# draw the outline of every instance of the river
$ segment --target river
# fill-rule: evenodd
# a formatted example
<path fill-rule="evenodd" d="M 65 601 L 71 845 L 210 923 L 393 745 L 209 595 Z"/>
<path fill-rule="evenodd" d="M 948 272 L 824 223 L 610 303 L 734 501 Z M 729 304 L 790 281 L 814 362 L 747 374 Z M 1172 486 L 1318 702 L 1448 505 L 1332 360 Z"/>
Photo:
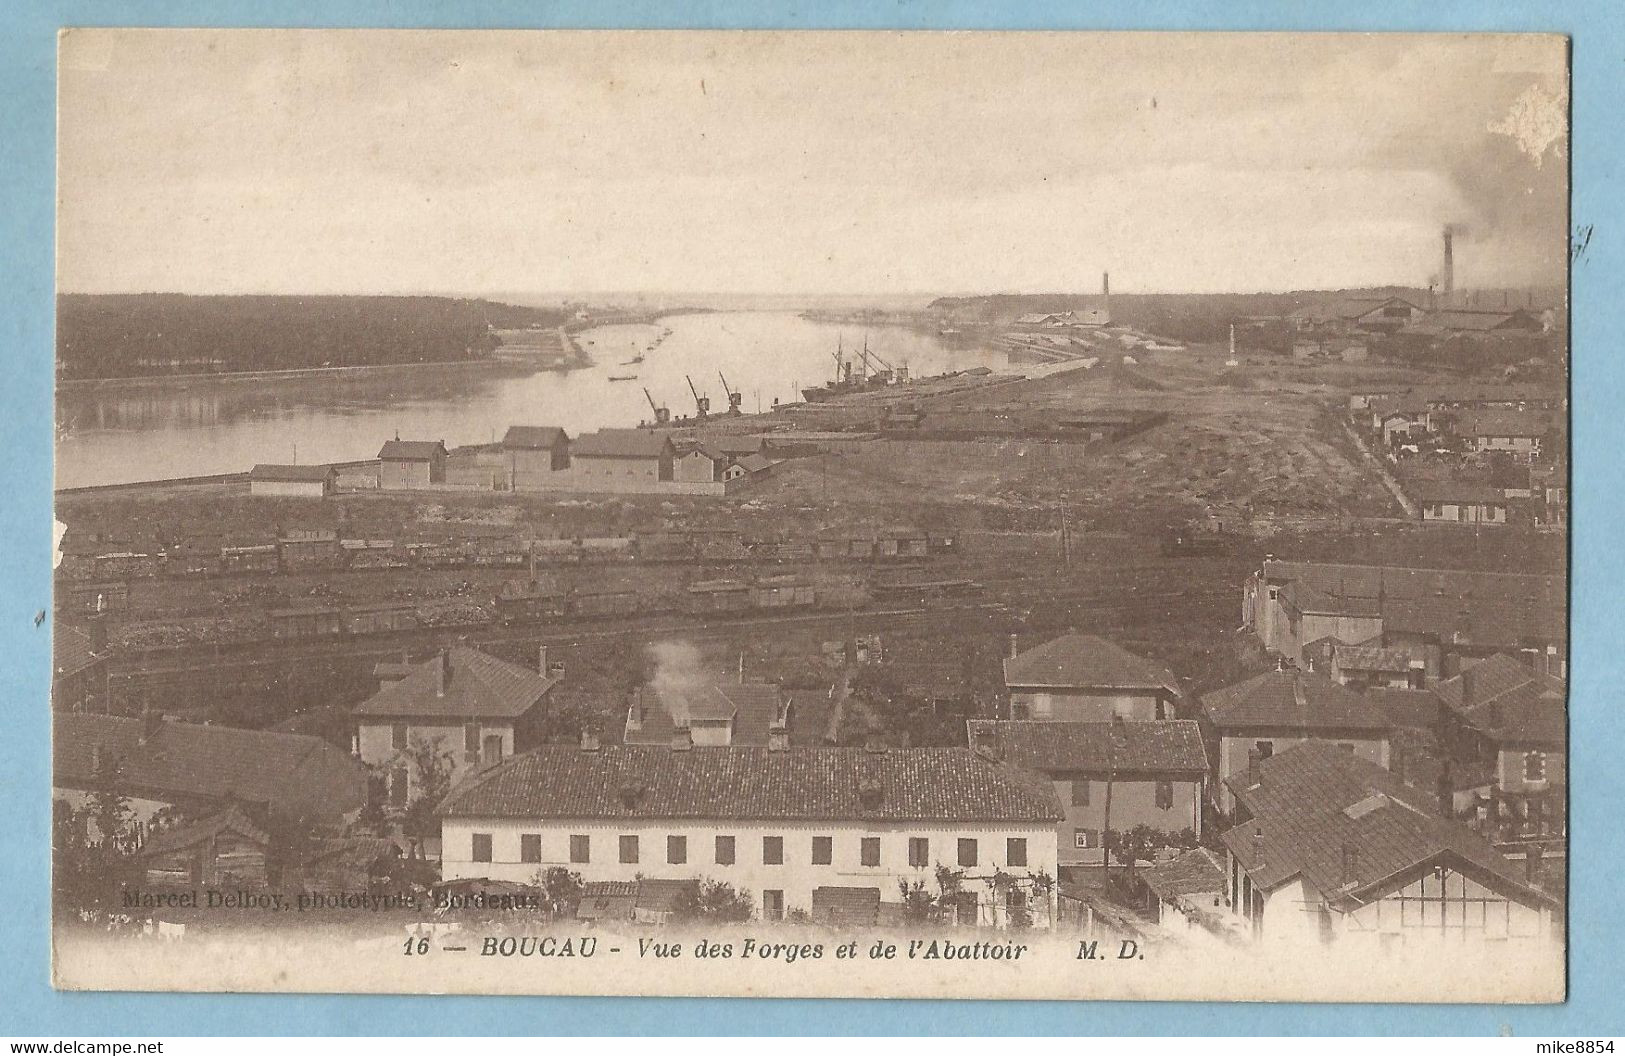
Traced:
<path fill-rule="evenodd" d="M 524 364 L 504 363 L 387 369 L 343 376 L 150 380 L 67 387 L 57 394 L 56 486 L 75 487 L 242 471 L 259 462 L 321 463 L 372 458 L 387 439 L 443 439 L 449 446 L 496 441 L 511 424 L 560 425 L 573 435 L 600 428 L 631 426 L 651 417 L 644 387 L 677 416 L 694 413 L 686 375 L 710 401 L 713 413 L 727 409 L 719 372 L 743 395 L 746 412 L 770 409 L 774 399 L 799 400 L 798 387 L 821 383 L 833 376 L 837 339 L 850 351 L 868 337 L 871 352 L 920 376 L 983 365 L 999 371 L 1009 366 L 1004 352 L 948 347 L 929 334 L 888 326 L 870 330 L 811 321 L 788 312 L 728 312 L 667 317 L 656 324 L 601 327 L 576 335 L 594 365 L 570 371 L 538 371 Z M 646 358 L 640 365 L 626 362 L 641 352 Z M 629 374 L 636 380 L 610 381 Z"/>

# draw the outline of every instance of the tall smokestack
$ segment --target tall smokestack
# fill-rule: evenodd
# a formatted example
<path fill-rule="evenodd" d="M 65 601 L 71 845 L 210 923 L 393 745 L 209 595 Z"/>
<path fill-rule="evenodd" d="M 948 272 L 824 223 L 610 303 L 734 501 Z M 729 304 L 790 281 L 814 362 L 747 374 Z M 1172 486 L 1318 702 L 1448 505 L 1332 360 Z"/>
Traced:
<path fill-rule="evenodd" d="M 1443 261 L 1440 282 L 1442 300 L 1444 307 L 1449 307 L 1452 301 L 1454 288 L 1453 259 L 1453 227 L 1447 224 L 1443 230 Z"/>

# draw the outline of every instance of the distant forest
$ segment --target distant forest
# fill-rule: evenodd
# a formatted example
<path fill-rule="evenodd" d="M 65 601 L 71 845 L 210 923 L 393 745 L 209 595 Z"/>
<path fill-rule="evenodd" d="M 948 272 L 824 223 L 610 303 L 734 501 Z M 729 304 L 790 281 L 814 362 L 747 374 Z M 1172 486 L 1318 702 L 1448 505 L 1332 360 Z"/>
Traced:
<path fill-rule="evenodd" d="M 161 375 L 464 361 L 488 357 L 498 342 L 489 329 L 563 325 L 565 315 L 561 309 L 536 309 L 481 300 L 418 296 L 198 296 L 174 294 L 64 294 L 58 296 L 57 339 L 58 372 L 66 380 Z"/>
<path fill-rule="evenodd" d="M 1231 322 L 1247 316 L 1280 316 L 1307 305 L 1322 303 L 1345 296 L 1397 296 L 1424 306 L 1428 292 L 1400 286 L 1371 289 L 1247 294 L 1113 294 L 1110 300 L 1113 322 L 1166 337 L 1195 342 L 1223 340 Z M 929 308 L 970 320 L 1005 322 L 1022 314 L 1060 312 L 1100 306 L 1101 295 L 1036 294 L 1001 294 L 984 296 L 937 298 Z"/>

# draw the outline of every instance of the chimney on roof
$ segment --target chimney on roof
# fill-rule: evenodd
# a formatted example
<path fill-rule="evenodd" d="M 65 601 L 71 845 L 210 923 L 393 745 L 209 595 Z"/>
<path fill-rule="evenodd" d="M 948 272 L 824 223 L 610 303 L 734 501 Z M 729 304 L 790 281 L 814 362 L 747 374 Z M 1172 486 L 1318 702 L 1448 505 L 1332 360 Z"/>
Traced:
<path fill-rule="evenodd" d="M 437 697 L 444 697 L 448 686 L 451 680 L 451 665 L 449 648 L 444 648 L 436 655 L 434 668 L 435 672 L 435 692 Z"/>
<path fill-rule="evenodd" d="M 641 731 L 644 713 L 641 686 L 635 686 L 632 690 L 625 728 L 630 732 Z"/>
<path fill-rule="evenodd" d="M 672 751 L 686 751 L 693 748 L 693 738 L 691 729 L 687 725 L 674 728 L 670 744 Z"/>
<path fill-rule="evenodd" d="M 580 732 L 580 749 L 585 752 L 595 752 L 599 750 L 600 745 L 598 732 L 596 728 L 591 726 L 584 726 Z"/>
<path fill-rule="evenodd" d="M 544 642 L 538 645 L 538 672 L 543 678 L 548 677 L 550 669 L 548 662 L 548 647 Z"/>
<path fill-rule="evenodd" d="M 1013 659 L 1019 654 L 1019 635 L 1015 633 L 1009 634 L 1008 647 L 1008 657 Z"/>
<path fill-rule="evenodd" d="M 789 750 L 790 745 L 789 732 L 786 724 L 781 721 L 776 721 L 770 726 L 768 736 L 768 747 L 770 751 L 780 752 Z"/>

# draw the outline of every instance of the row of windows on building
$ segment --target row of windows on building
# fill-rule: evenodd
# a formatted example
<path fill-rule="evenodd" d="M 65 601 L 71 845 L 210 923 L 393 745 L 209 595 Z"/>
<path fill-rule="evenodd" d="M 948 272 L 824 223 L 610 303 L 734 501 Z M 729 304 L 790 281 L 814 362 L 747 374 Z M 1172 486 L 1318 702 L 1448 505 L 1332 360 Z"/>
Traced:
<path fill-rule="evenodd" d="M 865 867 L 880 867 L 883 863 L 880 837 L 861 837 L 858 842 L 858 863 Z M 814 836 L 811 841 L 809 861 L 813 865 L 834 865 L 834 837 Z M 618 836 L 618 861 L 622 864 L 640 864 L 642 852 L 640 837 L 633 833 Z M 592 838 L 584 833 L 569 836 L 569 863 L 586 865 L 592 861 Z M 764 865 L 785 865 L 784 836 L 763 836 L 760 859 Z M 911 837 L 908 842 L 908 865 L 919 869 L 931 865 L 930 839 L 925 837 Z M 540 863 L 544 860 L 542 834 L 520 834 L 520 862 Z M 955 850 L 959 867 L 976 867 L 980 860 L 980 841 L 975 838 L 958 838 Z M 737 841 L 733 835 L 714 836 L 714 862 L 718 865 L 736 865 Z M 666 864 L 686 864 L 689 860 L 689 837 L 669 834 L 666 838 Z M 1026 867 L 1028 859 L 1026 838 L 1013 837 L 1006 840 L 1006 864 L 1011 867 Z M 472 861 L 493 862 L 493 836 L 488 833 L 474 833 L 472 837 Z"/>
<path fill-rule="evenodd" d="M 477 723 L 464 724 L 464 751 L 477 752 L 482 749 L 482 727 Z M 405 724 L 393 724 L 391 728 L 391 747 L 396 750 L 403 750 L 409 748 L 409 727 Z M 503 738 L 501 734 L 494 732 L 484 738 L 485 746 L 489 748 L 494 747 L 499 755 Z"/>

